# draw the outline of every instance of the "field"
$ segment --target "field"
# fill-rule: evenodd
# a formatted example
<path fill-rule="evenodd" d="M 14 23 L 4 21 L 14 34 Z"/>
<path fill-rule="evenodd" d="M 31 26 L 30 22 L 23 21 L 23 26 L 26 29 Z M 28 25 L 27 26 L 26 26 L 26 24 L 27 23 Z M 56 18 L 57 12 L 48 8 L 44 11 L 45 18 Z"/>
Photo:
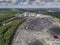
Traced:
<path fill-rule="evenodd" d="M 60 18 L 60 12 L 46 12 L 43 14 L 49 15 L 55 17 Z"/>
<path fill-rule="evenodd" d="M 12 21 L 13 20 L 10 21 L 11 18 L 15 17 L 13 16 L 19 11 L 17 10 L 0 10 L 0 45 L 7 45 L 11 44 L 12 38 L 14 35 L 16 30 L 20 24 L 26 20 L 26 18 L 20 19 L 16 20 L 18 19 L 16 19 Z M 7 22 L 6 24 L 6 25 L 3 25 L 3 22 Z M 7 24 L 8 23 L 10 24 L 7 25 Z M 11 22 L 12 23 L 10 23 L 8 22 Z M 7 20 L 8 20 L 9 21 L 7 21 Z"/>
<path fill-rule="evenodd" d="M 14 13 L 12 11 L 8 10 L 0 10 L 0 27 L 2 24 L 2 22 L 11 18 L 15 15 L 13 15 Z"/>
<path fill-rule="evenodd" d="M 17 9 L 3 9 L 3 10 L 0 10 L 0 45 L 11 45 L 12 44 L 12 41 L 19 25 L 21 24 L 28 19 L 27 18 L 18 18 L 15 16 L 15 14 L 18 14 L 19 15 L 19 13 L 22 13 L 23 11 L 21 11 Z M 43 13 L 40 14 L 49 15 L 55 18 L 56 17 L 57 18 L 60 20 L 60 15 L 59 14 L 60 14 L 60 12 L 45 12 L 43 11 Z M 41 41 L 45 44 L 46 43 L 44 39 L 41 39 Z M 31 38 L 29 37 L 30 36 L 30 32 L 26 34 L 29 34 L 29 35 L 26 35 L 28 37 Z M 24 34 L 22 35 L 23 38 L 23 35 L 25 36 L 25 34 L 26 32 L 24 33 L 21 32 L 22 34 Z M 35 12 L 36 14 L 37 12 Z M 34 21 L 33 23 L 35 23 Z M 39 28 L 39 30 L 41 29 Z M 39 21 L 37 20 L 37 21 Z M 25 38 L 24 39 L 25 40 Z M 29 20 L 30 21 L 30 20 Z M 39 24 L 39 23 L 38 24 Z M 41 24 L 41 23 L 40 23 Z M 32 25 L 33 25 L 33 24 Z M 34 24 L 35 25 L 35 24 Z M 30 26 L 30 25 L 29 26 Z M 27 30 L 26 31 L 27 31 Z M 19 38 L 20 39 L 20 38 Z"/>

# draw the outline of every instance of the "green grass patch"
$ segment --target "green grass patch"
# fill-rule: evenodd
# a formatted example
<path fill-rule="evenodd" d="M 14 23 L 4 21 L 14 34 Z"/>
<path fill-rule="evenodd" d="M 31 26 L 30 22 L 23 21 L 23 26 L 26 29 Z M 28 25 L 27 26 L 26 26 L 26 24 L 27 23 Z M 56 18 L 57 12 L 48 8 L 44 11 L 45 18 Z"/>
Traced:
<path fill-rule="evenodd" d="M 20 24 L 26 20 L 26 18 L 19 20 L 15 20 L 11 23 L 9 27 L 7 26 L 4 27 L 3 30 L 2 30 L 2 28 L 0 29 L 1 30 L 0 33 L 1 32 L 2 34 L 1 36 L 0 34 L 1 38 L 0 41 L 0 45 L 9 45 L 13 37 L 16 30 Z M 2 33 L 3 32 L 4 30 L 6 32 L 5 33 Z M 6 31 L 5 30 L 8 30 Z M 4 29 L 4 28 L 5 28 L 5 29 Z"/>
<path fill-rule="evenodd" d="M 7 9 L 3 10 L 5 9 L 0 9 L 0 27 L 1 25 L 4 21 L 9 19 L 13 17 L 14 17 L 15 14 L 21 11 L 17 9 Z"/>

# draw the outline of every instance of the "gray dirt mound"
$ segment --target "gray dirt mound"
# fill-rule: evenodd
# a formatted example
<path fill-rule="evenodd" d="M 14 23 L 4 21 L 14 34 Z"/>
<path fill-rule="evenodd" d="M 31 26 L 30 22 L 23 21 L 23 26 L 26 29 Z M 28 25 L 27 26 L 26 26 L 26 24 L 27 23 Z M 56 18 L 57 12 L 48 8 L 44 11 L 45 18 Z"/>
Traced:
<path fill-rule="evenodd" d="M 53 26 L 55 27 L 51 27 L 49 30 L 52 35 L 55 34 L 53 35 L 57 34 L 55 35 L 60 35 L 60 27 L 58 26 Z"/>
<path fill-rule="evenodd" d="M 37 40 L 32 42 L 28 45 L 43 45 L 43 43 L 41 41 Z"/>
<path fill-rule="evenodd" d="M 49 17 L 45 17 L 43 18 L 37 18 L 29 19 L 24 25 L 25 30 L 26 29 L 35 30 L 41 30 L 47 28 L 48 28 L 54 25 L 53 22 L 55 21 Z"/>

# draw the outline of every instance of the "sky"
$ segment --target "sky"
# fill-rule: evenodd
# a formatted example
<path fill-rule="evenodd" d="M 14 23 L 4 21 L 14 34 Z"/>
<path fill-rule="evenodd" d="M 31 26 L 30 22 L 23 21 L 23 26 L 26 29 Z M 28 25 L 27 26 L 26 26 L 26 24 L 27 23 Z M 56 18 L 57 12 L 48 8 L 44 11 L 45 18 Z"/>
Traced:
<path fill-rule="evenodd" d="M 60 0 L 39 0 L 42 2 L 59 2 Z M 19 1 L 27 1 L 25 0 L 16 0 Z M 36 1 L 34 0 L 29 0 L 32 1 Z"/>
<path fill-rule="evenodd" d="M 31 7 L 31 8 L 34 8 L 35 7 L 35 8 L 60 8 L 60 0 L 40 0 L 40 4 L 35 4 L 34 3 L 32 5 L 28 6 L 27 7 L 25 6 L 24 7 L 22 6 L 24 8 L 24 7 L 28 8 L 27 7 Z M 26 1 L 26 0 L 17 0 L 18 2 L 21 2 L 21 1 Z M 33 0 L 34 2 L 35 0 Z M 29 0 L 32 1 L 32 0 Z M 33 6 L 32 6 L 33 5 Z"/>
<path fill-rule="evenodd" d="M 6 6 L 2 6 L 2 5 L 0 5 L 0 8 L 60 8 L 60 0 L 40 0 L 41 1 L 40 4 L 35 4 L 34 3 L 31 5 L 29 4 L 29 5 L 6 5 Z M 26 1 L 26 0 L 17 0 L 17 2 Z M 32 0 L 29 1 L 32 1 Z M 34 0 L 33 0 L 34 1 Z"/>

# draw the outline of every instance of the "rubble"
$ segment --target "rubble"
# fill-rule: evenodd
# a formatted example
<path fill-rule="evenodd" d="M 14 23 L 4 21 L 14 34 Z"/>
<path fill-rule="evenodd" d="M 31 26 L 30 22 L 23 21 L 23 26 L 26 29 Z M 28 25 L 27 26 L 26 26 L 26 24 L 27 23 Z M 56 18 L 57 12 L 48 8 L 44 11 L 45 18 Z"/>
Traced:
<path fill-rule="evenodd" d="M 37 40 L 35 41 L 34 41 L 28 45 L 43 45 L 43 43 L 41 41 Z"/>
<path fill-rule="evenodd" d="M 56 26 L 52 27 L 49 29 L 51 34 L 58 35 L 60 35 L 60 27 L 59 26 Z"/>
<path fill-rule="evenodd" d="M 46 28 L 48 28 L 54 25 L 53 22 L 54 22 L 53 19 L 52 19 L 48 17 L 44 17 L 42 18 L 34 18 L 30 19 L 24 24 L 25 28 L 26 30 L 26 28 L 32 30 L 42 30 Z"/>

